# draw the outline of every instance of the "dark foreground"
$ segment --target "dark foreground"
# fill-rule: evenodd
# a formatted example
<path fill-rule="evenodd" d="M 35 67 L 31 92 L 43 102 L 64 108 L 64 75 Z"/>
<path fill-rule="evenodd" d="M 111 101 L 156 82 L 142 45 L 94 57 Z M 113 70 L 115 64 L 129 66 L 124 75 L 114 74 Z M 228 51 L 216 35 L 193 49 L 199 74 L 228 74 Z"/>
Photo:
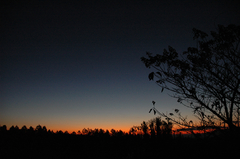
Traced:
<path fill-rule="evenodd" d="M 46 159 L 51 158 L 111 158 L 119 159 L 130 158 L 144 159 L 151 158 L 215 158 L 221 158 L 227 155 L 229 159 L 230 157 L 239 158 L 239 138 L 231 136 L 223 137 L 219 138 L 219 137 L 204 139 L 174 138 L 176 139 L 144 139 L 139 137 L 128 135 L 130 136 L 121 136 L 115 137 L 107 136 L 103 137 L 78 135 L 67 135 L 63 134 L 61 135 L 57 134 L 47 135 L 39 134 L 41 135 L 11 134 L 1 134 L 0 143 L 1 144 L 0 151 L 1 155 L 0 158 L 42 158 Z"/>

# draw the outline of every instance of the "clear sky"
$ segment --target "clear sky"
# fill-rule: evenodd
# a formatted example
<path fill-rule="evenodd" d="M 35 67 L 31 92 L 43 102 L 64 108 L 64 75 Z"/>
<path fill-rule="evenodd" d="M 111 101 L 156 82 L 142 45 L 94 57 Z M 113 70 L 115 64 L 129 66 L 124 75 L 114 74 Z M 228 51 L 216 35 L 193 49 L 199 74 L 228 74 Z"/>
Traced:
<path fill-rule="evenodd" d="M 138 0 L 111 1 L 103 0 L 93 1 L 89 0 L 71 1 L 60 0 L 56 1 L 37 0 L 30 2 L 24 0 L 20 1 L 2 0 L 0 8 L 0 125 L 7 125 L 8 129 L 12 125 L 24 126 L 23 125 L 35 127 L 39 124 L 55 131 L 60 130 L 77 131 L 85 128 L 120 129 L 127 131 L 134 125 L 139 125 L 143 121 L 147 121 L 156 116 L 147 112 L 152 106 L 152 100 L 156 101 L 156 106 L 160 112 L 172 112 L 174 108 L 180 109 L 184 115 L 191 116 L 191 110 L 187 110 L 174 99 L 168 96 L 169 91 L 161 93 L 161 89 L 153 82 L 148 80 L 148 74 L 151 70 L 147 69 L 139 58 L 145 55 L 146 51 L 154 53 L 160 53 L 170 45 L 180 52 L 185 51 L 187 47 L 196 45 L 196 41 L 193 41 L 192 27 L 208 32 L 216 29 L 217 25 L 239 24 L 240 14 L 240 3 L 236 0 L 203 0 L 199 1 L 189 0 L 160 0 L 156 1 Z"/>

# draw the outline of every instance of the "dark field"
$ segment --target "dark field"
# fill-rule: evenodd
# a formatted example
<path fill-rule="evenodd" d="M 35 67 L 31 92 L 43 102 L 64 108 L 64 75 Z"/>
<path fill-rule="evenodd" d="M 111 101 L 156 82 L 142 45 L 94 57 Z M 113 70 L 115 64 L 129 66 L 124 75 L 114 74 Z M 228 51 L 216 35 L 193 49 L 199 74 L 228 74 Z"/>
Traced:
<path fill-rule="evenodd" d="M 95 136 L 81 135 L 59 134 L 19 134 L 1 133 L 0 144 L 1 142 L 1 158 L 74 158 L 115 158 L 119 159 L 128 158 L 167 158 L 221 158 L 224 156 L 238 158 L 239 154 L 239 137 L 228 135 L 224 137 L 215 137 L 204 139 L 177 138 L 159 139 L 142 138 L 141 136 L 126 135 L 120 136 Z"/>

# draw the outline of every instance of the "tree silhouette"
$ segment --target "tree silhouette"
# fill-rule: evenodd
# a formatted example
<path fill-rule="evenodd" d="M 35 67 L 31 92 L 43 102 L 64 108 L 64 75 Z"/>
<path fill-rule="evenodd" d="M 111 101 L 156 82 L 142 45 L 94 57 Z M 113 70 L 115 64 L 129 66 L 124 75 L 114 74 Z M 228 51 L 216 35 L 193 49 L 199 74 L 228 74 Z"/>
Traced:
<path fill-rule="evenodd" d="M 122 130 L 118 130 L 116 134 L 118 136 L 116 137 L 120 137 L 124 136 L 124 132 Z"/>
<path fill-rule="evenodd" d="M 152 119 L 149 124 L 150 132 L 151 138 L 155 138 L 155 132 L 154 125 L 154 121 Z"/>
<path fill-rule="evenodd" d="M 141 125 L 141 130 L 143 131 L 143 135 L 145 139 L 148 135 L 148 127 L 145 121 L 143 121 L 143 123 Z"/>
<path fill-rule="evenodd" d="M 34 129 L 31 125 L 27 131 L 30 135 L 33 135 L 34 133 Z"/>
<path fill-rule="evenodd" d="M 47 130 L 46 126 L 43 126 L 42 128 L 43 132 L 45 132 L 46 134 Z"/>
<path fill-rule="evenodd" d="M 42 133 L 43 131 L 43 129 L 41 125 L 37 125 L 35 129 L 37 133 Z"/>
<path fill-rule="evenodd" d="M 98 131 L 99 135 L 100 136 L 102 137 L 104 135 L 105 131 L 103 129 L 99 129 L 99 133 Z"/>
<path fill-rule="evenodd" d="M 197 47 L 189 47 L 184 53 L 177 53 L 175 49 L 169 46 L 167 51 L 165 48 L 162 55 L 158 54 L 154 56 L 151 53 L 147 52 L 147 58 L 143 57 L 141 59 L 147 68 L 152 68 L 156 70 L 148 75 L 149 80 L 154 80 L 156 77 L 156 84 L 160 86 L 162 90 L 166 89 L 173 93 L 172 96 L 178 99 L 177 101 L 185 106 L 192 109 L 194 114 L 198 116 L 203 126 L 218 126 L 222 123 L 227 123 L 229 130 L 235 130 L 236 126 L 235 124 L 239 118 L 240 90 L 239 86 L 240 84 L 240 52 L 239 48 L 240 38 L 240 26 L 232 25 L 225 27 L 219 24 L 218 27 L 217 32 L 213 31 L 211 33 L 212 38 L 207 40 L 208 34 L 197 29 L 193 29 L 194 39 L 197 39 Z M 181 118 L 181 117 L 177 108 L 174 113 L 169 114 L 159 113 L 159 114 L 180 124 L 187 126 L 191 126 L 191 124 L 182 118 L 182 122 L 175 121 L 174 114 Z"/>
<path fill-rule="evenodd" d="M 8 126 L 4 125 L 0 127 L 0 131 L 7 131 L 7 127 Z"/>
<path fill-rule="evenodd" d="M 115 129 L 111 129 L 110 131 L 112 136 L 116 136 L 116 132 L 117 133 Z"/>
<path fill-rule="evenodd" d="M 24 135 L 26 133 L 28 129 L 27 128 L 25 124 L 21 129 L 21 131 Z"/>
<path fill-rule="evenodd" d="M 91 135 L 92 131 L 91 129 L 87 128 L 88 129 L 84 128 L 83 127 L 82 134 L 85 135 Z"/>
<path fill-rule="evenodd" d="M 7 126 L 5 125 L 4 125 L 0 127 L 0 134 L 6 134 L 7 130 Z"/>
<path fill-rule="evenodd" d="M 113 158 L 155 158 L 159 157 L 159 151 L 163 157 L 177 157 L 184 154 L 193 155 L 197 153 L 203 157 L 223 156 L 221 152 L 225 152 L 229 154 L 236 154 L 239 150 L 237 146 L 233 146 L 240 142 L 234 138 L 234 140 L 227 140 L 216 138 L 218 140 L 211 140 L 211 138 L 205 142 L 202 140 L 192 139 L 190 140 L 182 138 L 179 141 L 179 138 L 169 138 L 172 125 L 168 120 L 162 120 L 159 116 L 146 122 L 144 121 L 138 126 L 133 126 L 132 131 L 139 130 L 136 134 L 131 134 L 125 133 L 120 130 L 111 129 L 112 136 L 109 136 L 110 131 L 101 129 L 90 129 L 88 128 L 83 130 L 87 135 L 77 135 L 74 132 L 70 134 L 66 131 L 64 132 L 60 130 L 54 133 L 52 130 L 48 130 L 48 132 L 43 135 L 38 132 L 44 130 L 44 126 L 38 125 L 35 131 L 32 126 L 23 133 L 27 126 L 22 126 L 21 130 L 16 126 L 12 126 L 8 131 L 6 126 L 0 126 L 0 139 L 2 147 L 1 156 L 7 156 L 10 158 L 36 158 L 36 154 L 38 154 L 38 158 L 75 158 L 80 156 L 84 158 L 94 158 L 98 157 Z M 148 133 L 152 134 L 154 140 L 149 139 Z M 199 149 L 200 149 L 207 153 L 199 153 Z M 173 146 L 178 148 L 173 152 Z M 159 138 L 155 135 L 158 130 Z M 227 146 L 223 148 L 226 151 L 222 151 L 222 146 Z M 5 134 L 1 132 L 6 131 Z M 146 137 L 143 135 L 147 134 Z"/>
<path fill-rule="evenodd" d="M 60 130 L 56 132 L 57 133 L 55 134 L 62 135 L 64 134 L 62 130 Z"/>
<path fill-rule="evenodd" d="M 157 134 L 157 137 L 160 138 L 161 136 L 162 131 L 161 133 L 161 127 L 162 123 L 160 118 L 155 118 L 155 130 Z"/>
<path fill-rule="evenodd" d="M 162 129 L 161 127 L 162 131 L 162 134 L 164 138 L 171 138 L 172 132 L 172 128 L 173 126 L 171 122 L 167 121 L 168 122 L 162 121 Z"/>
<path fill-rule="evenodd" d="M 19 127 L 17 126 L 13 127 L 15 126 L 12 125 L 9 130 L 12 134 L 18 134 L 19 132 Z"/>
<path fill-rule="evenodd" d="M 171 122 L 167 121 L 168 122 L 161 120 L 161 117 L 157 117 L 152 119 L 147 122 L 143 121 L 140 126 L 134 126 L 129 130 L 129 134 L 134 135 L 140 135 L 144 138 L 149 138 L 149 134 L 151 137 L 151 139 L 156 139 L 154 138 L 161 139 L 167 139 L 171 138 L 172 133 L 172 129 L 173 125 Z"/>
<path fill-rule="evenodd" d="M 76 132 L 74 131 L 70 134 L 72 135 L 76 135 Z"/>
<path fill-rule="evenodd" d="M 129 131 L 129 134 L 134 135 L 136 135 L 136 129 L 133 127 L 131 127 Z"/>
<path fill-rule="evenodd" d="M 106 130 L 105 132 L 105 136 L 108 137 L 110 136 L 110 134 L 109 130 Z"/>

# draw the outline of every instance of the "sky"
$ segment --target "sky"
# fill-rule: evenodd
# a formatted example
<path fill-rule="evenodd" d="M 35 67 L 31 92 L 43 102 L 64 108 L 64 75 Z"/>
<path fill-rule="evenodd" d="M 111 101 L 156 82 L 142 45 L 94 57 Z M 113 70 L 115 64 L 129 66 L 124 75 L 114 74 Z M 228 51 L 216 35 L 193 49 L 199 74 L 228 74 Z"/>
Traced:
<path fill-rule="evenodd" d="M 153 82 L 148 80 L 148 75 L 152 69 L 147 69 L 140 59 L 147 51 L 156 54 L 161 54 L 169 45 L 175 48 L 178 52 L 182 52 L 191 46 L 196 46 L 196 41 L 193 40 L 192 28 L 196 28 L 208 33 L 212 30 L 216 30 L 218 24 L 226 25 L 233 24 L 239 25 L 240 13 L 240 3 L 236 0 L 203 0 L 199 1 L 189 0 L 170 0 L 166 1 L 158 0 L 134 0 L 110 1 L 106 0 L 66 1 L 62 0 L 54 1 L 48 0 L 20 1 L 2 0 L 0 8 L 0 125 L 5 125 L 9 128 L 13 125 L 18 125 L 21 129 L 23 125 L 35 127 L 39 124 L 55 131 L 59 130 L 66 131 L 77 131 L 85 128 L 96 129 L 94 128 L 113 129 L 127 131 L 134 125 L 140 125 L 143 121 L 147 121 L 157 116 L 148 113 L 154 99 L 156 108 L 161 112 L 170 113 L 176 108 L 180 109 L 184 115 L 191 119 L 192 111 L 177 103 L 177 99 L 170 97 L 171 92 L 165 91 L 161 94 L 161 89 Z"/>

